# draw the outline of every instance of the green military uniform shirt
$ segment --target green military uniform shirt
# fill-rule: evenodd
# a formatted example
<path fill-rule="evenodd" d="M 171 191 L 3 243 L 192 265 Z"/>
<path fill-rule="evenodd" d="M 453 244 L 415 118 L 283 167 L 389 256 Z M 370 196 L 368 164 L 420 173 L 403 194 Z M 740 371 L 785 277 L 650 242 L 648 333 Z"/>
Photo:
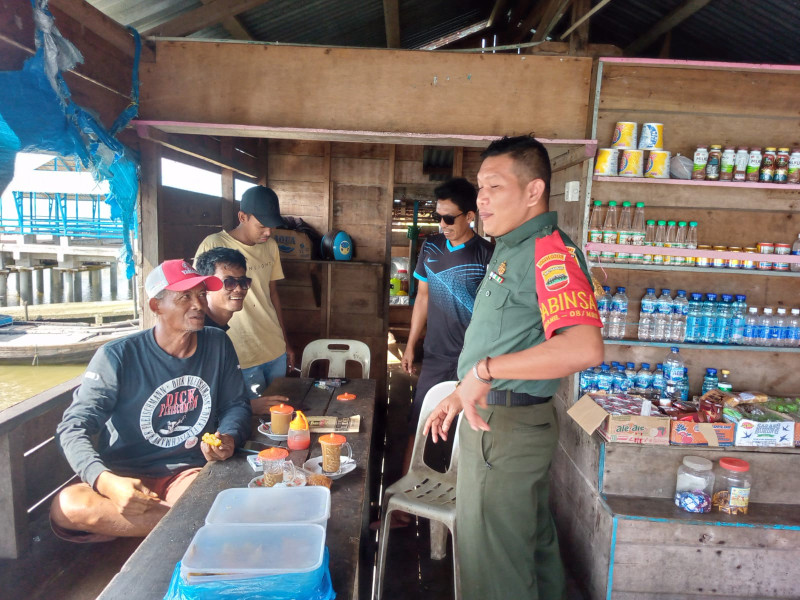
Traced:
<path fill-rule="evenodd" d="M 547 212 L 527 221 L 512 231 L 497 238 L 495 250 L 477 294 L 471 321 L 466 331 L 464 345 L 458 361 L 458 377 L 462 380 L 476 362 L 484 358 L 518 352 L 542 343 L 546 340 L 545 329 L 551 327 L 550 318 L 544 324 L 536 281 L 536 241 L 558 231 L 564 244 L 577 261 L 587 282 L 573 282 L 583 289 L 580 302 L 594 315 L 592 323 L 601 327 L 593 294 L 585 290 L 592 290 L 591 280 L 583 255 L 571 239 L 557 227 L 557 212 Z M 545 397 L 554 395 L 561 379 L 533 380 L 514 380 L 494 379 L 492 389 L 505 390 Z M 578 324 L 565 318 L 563 327 Z"/>

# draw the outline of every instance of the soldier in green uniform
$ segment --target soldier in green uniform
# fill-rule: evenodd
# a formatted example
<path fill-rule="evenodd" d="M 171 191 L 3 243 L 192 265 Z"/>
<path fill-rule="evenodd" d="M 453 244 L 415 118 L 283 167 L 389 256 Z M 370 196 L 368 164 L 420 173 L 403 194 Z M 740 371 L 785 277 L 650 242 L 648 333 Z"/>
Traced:
<path fill-rule="evenodd" d="M 458 553 L 464 600 L 559 600 L 564 595 L 564 578 L 553 519 L 548 506 L 548 471 L 558 438 L 557 420 L 551 400 L 562 378 L 603 361 L 602 327 L 584 258 L 574 243 L 557 226 L 557 213 L 549 212 L 550 164 L 546 148 L 531 136 L 521 136 L 494 141 L 487 149 L 478 176 L 478 210 L 486 232 L 496 238 L 496 248 L 478 293 L 458 364 L 459 386 L 429 415 L 424 432 L 431 431 L 433 440 L 446 439 L 454 416 L 462 411 L 467 421 L 460 429 L 460 450 L 457 492 Z"/>

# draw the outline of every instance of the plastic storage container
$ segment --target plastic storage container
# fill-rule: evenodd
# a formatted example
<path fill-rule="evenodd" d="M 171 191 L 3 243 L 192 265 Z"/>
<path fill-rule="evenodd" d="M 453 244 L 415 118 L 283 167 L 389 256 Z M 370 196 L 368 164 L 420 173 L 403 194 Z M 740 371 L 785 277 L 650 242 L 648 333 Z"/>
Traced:
<path fill-rule="evenodd" d="M 325 527 L 330 514 L 331 501 L 329 489 L 321 486 L 308 486 L 292 488 L 232 488 L 219 492 L 206 517 L 206 524 L 228 524 L 313 523 Z"/>
<path fill-rule="evenodd" d="M 325 530 L 321 525 L 310 523 L 291 523 L 260 525 L 247 524 L 216 523 L 203 526 L 196 533 L 181 561 L 181 574 L 188 582 L 238 579 L 271 575 L 296 574 L 300 576 L 299 587 L 310 590 L 319 585 L 322 574 L 320 567 L 323 561 L 325 542 Z M 302 580 L 302 574 L 306 574 L 308 580 Z"/>
<path fill-rule="evenodd" d="M 711 512 L 715 476 L 713 472 L 713 463 L 709 460 L 701 457 L 691 456 L 685 456 L 677 472 L 676 490 L 674 499 L 676 505 L 687 512 L 698 513 Z"/>
<path fill-rule="evenodd" d="M 715 510 L 733 515 L 742 514 L 747 514 L 751 487 L 749 474 L 750 466 L 748 462 L 740 459 L 725 457 L 719 460 L 719 468 L 717 469 L 712 503 Z"/>

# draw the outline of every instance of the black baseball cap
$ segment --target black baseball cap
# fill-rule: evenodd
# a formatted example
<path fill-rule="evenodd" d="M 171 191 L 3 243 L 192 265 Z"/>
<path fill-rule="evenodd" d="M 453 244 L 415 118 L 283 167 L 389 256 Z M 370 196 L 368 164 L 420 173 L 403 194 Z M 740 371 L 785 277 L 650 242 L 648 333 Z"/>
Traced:
<path fill-rule="evenodd" d="M 276 228 L 286 228 L 286 224 L 280 213 L 279 200 L 277 195 L 272 189 L 262 186 L 256 186 L 245 191 L 242 197 L 240 208 L 242 212 L 252 215 L 265 227 Z"/>

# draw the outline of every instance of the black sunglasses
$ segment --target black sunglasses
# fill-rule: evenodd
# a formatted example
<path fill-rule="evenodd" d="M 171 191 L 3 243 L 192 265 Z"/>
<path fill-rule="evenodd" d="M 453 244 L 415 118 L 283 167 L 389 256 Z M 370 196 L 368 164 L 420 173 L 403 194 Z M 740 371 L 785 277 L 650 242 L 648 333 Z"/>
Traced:
<path fill-rule="evenodd" d="M 237 286 L 244 290 L 248 290 L 251 284 L 252 279 L 248 277 L 241 277 L 237 278 L 233 277 L 227 277 L 222 280 L 225 290 L 230 291 L 235 290 Z"/>
<path fill-rule="evenodd" d="M 432 215 L 432 217 L 437 223 L 443 220 L 446 225 L 453 225 L 457 217 L 462 216 L 460 215 L 466 214 L 462 212 L 455 215 L 441 215 L 435 211 Z"/>

